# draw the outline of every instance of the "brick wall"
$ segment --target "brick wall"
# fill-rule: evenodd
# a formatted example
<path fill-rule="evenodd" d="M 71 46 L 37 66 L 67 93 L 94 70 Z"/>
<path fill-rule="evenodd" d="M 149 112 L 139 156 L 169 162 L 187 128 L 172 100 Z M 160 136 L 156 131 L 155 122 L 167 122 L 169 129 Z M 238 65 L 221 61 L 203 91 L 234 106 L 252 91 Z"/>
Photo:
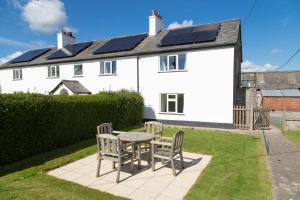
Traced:
<path fill-rule="evenodd" d="M 266 108 L 277 110 L 284 110 L 284 106 L 285 107 L 287 111 L 300 111 L 300 97 L 263 97 L 262 104 L 263 107 Z"/>

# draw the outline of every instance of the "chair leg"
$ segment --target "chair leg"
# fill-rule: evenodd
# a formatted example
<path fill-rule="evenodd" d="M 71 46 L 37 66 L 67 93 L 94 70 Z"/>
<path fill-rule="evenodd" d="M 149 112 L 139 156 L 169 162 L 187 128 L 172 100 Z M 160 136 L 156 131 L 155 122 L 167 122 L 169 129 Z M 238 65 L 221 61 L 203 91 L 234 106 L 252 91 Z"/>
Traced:
<path fill-rule="evenodd" d="M 116 162 L 112 161 L 112 168 L 115 169 L 115 163 Z"/>
<path fill-rule="evenodd" d="M 181 164 L 181 169 L 185 169 L 184 168 L 183 155 L 181 150 L 180 152 L 180 156 Z"/>
<path fill-rule="evenodd" d="M 174 163 L 174 158 L 172 157 L 171 159 L 170 157 L 172 169 L 173 175 L 174 176 L 176 176 L 176 173 Z"/>
<path fill-rule="evenodd" d="M 99 157 L 97 168 L 96 177 L 99 177 L 100 175 L 100 170 L 101 162 L 101 158 Z"/>
<path fill-rule="evenodd" d="M 135 155 L 134 148 L 134 144 L 132 147 L 132 151 L 131 164 L 130 168 L 131 172 L 132 173 L 133 173 L 134 161 Z"/>
<path fill-rule="evenodd" d="M 151 152 L 152 164 L 151 162 L 152 166 L 152 171 L 155 171 L 155 164 L 154 151 L 154 146 L 151 146 Z"/>
<path fill-rule="evenodd" d="M 120 174 L 121 166 L 121 161 L 119 161 L 118 164 L 117 172 L 116 183 L 119 183 Z"/>

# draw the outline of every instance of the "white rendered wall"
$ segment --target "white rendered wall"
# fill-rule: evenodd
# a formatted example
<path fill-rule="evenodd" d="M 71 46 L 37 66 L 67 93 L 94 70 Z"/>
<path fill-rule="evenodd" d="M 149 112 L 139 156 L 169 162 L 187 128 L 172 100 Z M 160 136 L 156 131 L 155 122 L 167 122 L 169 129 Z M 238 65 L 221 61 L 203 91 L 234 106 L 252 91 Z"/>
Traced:
<path fill-rule="evenodd" d="M 208 122 L 227 123 L 232 123 L 233 95 L 233 81 L 234 59 L 234 48 L 224 48 L 220 49 L 216 49 L 188 52 L 186 53 L 186 63 L 187 71 L 181 72 L 173 72 L 159 73 L 159 55 L 155 56 L 146 56 L 140 58 L 140 90 L 145 100 L 145 112 L 144 117 L 150 119 L 176 120 Z M 161 114 L 160 110 L 159 93 L 184 93 L 184 114 Z"/>
<path fill-rule="evenodd" d="M 123 89 L 134 90 L 136 91 L 137 87 L 137 67 L 136 58 L 121 58 L 117 60 L 117 74 L 115 75 L 100 76 L 100 61 L 93 61 L 82 63 L 63 64 L 59 65 L 60 67 L 60 78 L 47 78 L 48 66 L 23 67 L 22 70 L 23 77 L 22 80 L 13 80 L 13 69 L 4 69 L 0 70 L 0 84 L 2 89 L 2 93 L 24 92 L 28 92 L 46 94 L 53 89 L 59 84 L 62 79 L 69 80 L 77 80 L 90 91 L 94 94 L 104 90 L 106 91 L 110 90 L 114 91 Z M 83 75 L 78 77 L 74 76 L 74 64 L 83 64 Z"/>

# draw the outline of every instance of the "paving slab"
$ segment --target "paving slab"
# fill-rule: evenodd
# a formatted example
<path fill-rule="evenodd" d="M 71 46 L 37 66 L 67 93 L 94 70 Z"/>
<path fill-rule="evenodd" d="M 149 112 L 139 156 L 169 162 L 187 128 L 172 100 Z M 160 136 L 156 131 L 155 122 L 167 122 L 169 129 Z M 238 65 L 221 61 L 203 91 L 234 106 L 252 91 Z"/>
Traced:
<path fill-rule="evenodd" d="M 130 163 L 125 163 L 122 167 L 120 175 L 120 183 L 116 184 L 116 170 L 112 169 L 112 165 L 111 161 L 104 160 L 101 163 L 100 177 L 96 178 L 96 168 L 98 160 L 96 154 L 87 157 L 68 164 L 59 168 L 49 171 L 47 174 L 58 178 L 69 181 L 104 192 L 110 193 L 114 195 L 132 199 L 137 199 L 142 200 L 147 199 L 151 200 L 156 199 L 182 199 L 196 181 L 199 176 L 211 159 L 211 155 L 205 155 L 187 152 L 183 152 L 185 169 L 181 170 L 179 159 L 175 161 L 177 177 L 173 177 L 170 163 L 166 163 L 162 164 L 158 159 L 155 166 L 156 170 L 153 172 L 146 159 L 142 159 L 141 165 L 141 169 L 137 170 L 137 162 L 134 166 L 134 173 L 130 174 Z"/>
<path fill-rule="evenodd" d="M 272 184 L 272 191 L 273 199 L 278 200 L 300 200 L 300 151 L 281 134 L 280 130 L 272 126 L 271 130 L 265 131 L 266 138 L 269 143 L 269 154 L 267 157 L 269 168 L 270 176 Z"/>

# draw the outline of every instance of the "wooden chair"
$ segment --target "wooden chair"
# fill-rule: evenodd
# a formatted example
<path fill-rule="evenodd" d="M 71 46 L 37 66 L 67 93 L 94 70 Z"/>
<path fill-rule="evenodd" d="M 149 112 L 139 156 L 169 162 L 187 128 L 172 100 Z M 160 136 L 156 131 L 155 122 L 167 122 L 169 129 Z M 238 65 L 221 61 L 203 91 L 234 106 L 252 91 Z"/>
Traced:
<path fill-rule="evenodd" d="M 112 166 L 113 169 L 115 169 L 115 163 L 118 163 L 117 172 L 116 182 L 119 183 L 119 180 L 121 168 L 123 164 L 124 163 L 129 160 L 131 160 L 131 173 L 133 170 L 133 165 L 134 155 L 132 151 L 131 152 L 127 151 L 126 150 L 125 146 L 128 146 L 127 147 L 131 145 L 133 150 L 133 143 L 126 143 L 126 145 L 122 143 L 118 137 L 110 134 L 97 134 L 96 137 L 98 148 L 99 149 L 98 153 L 99 157 L 96 175 L 98 178 L 100 174 L 101 160 L 111 160 L 113 165 Z"/>
<path fill-rule="evenodd" d="M 163 124 L 159 122 L 155 121 L 148 121 L 150 122 L 145 122 L 144 129 L 144 131 L 148 133 L 152 133 L 157 136 L 161 137 L 162 136 L 163 128 Z"/>
<path fill-rule="evenodd" d="M 145 122 L 144 127 L 144 132 L 151 133 L 155 135 L 155 140 L 158 139 L 159 141 L 162 136 L 163 128 L 163 124 L 159 122 L 155 121 L 147 121 L 149 122 Z M 149 152 L 149 164 L 151 159 L 150 145 L 152 144 L 148 143 L 144 143 L 143 145 L 142 143 L 141 149 L 147 152 Z"/>
<path fill-rule="evenodd" d="M 112 123 L 102 123 L 101 125 L 97 126 L 97 134 L 113 134 L 113 132 Z"/>
<path fill-rule="evenodd" d="M 162 137 L 163 141 L 151 141 L 151 145 L 152 165 L 152 171 L 156 170 L 155 169 L 155 158 L 158 158 L 170 160 L 172 168 L 173 176 L 176 176 L 176 174 L 174 162 L 175 156 L 179 155 L 180 156 L 181 168 L 183 169 L 184 167 L 182 151 L 182 147 L 183 141 L 184 131 L 180 131 L 175 134 L 174 134 L 172 138 L 168 137 Z M 170 142 L 164 142 L 166 141 L 172 141 Z"/>

